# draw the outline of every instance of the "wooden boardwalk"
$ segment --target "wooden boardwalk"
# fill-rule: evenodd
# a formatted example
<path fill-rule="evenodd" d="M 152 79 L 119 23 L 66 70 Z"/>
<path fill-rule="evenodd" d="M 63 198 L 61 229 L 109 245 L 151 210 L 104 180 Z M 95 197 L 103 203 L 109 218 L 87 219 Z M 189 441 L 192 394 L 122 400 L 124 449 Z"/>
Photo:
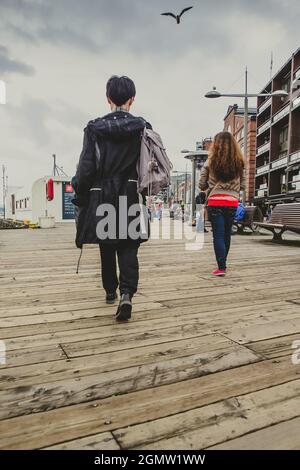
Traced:
<path fill-rule="evenodd" d="M 221 449 L 300 449 L 300 365 L 292 364 L 293 342 L 300 339 L 300 239 L 290 234 L 289 241 L 280 245 L 271 243 L 271 235 L 234 236 L 228 277 L 214 280 L 209 274 L 214 264 L 210 233 L 207 237 L 204 249 L 199 252 L 187 252 L 180 241 L 151 242 L 142 246 L 140 259 L 141 273 L 140 291 L 135 299 L 133 320 L 127 324 L 116 324 L 114 320 L 115 307 L 105 305 L 99 278 L 99 254 L 97 248 L 89 247 L 84 252 L 79 276 L 75 274 L 78 253 L 73 244 L 74 225 L 63 225 L 52 230 L 0 231 L 0 316 L 1 338 L 6 344 L 8 362 L 0 367 L 0 449 L 202 449 L 206 448 Z"/>

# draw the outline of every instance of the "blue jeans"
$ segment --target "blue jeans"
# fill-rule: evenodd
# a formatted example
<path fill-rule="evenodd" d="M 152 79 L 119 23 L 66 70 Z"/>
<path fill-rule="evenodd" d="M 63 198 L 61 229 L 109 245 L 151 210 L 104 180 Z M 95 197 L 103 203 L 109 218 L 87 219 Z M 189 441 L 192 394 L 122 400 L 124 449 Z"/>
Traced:
<path fill-rule="evenodd" d="M 209 205 L 208 210 L 209 219 L 211 223 L 213 232 L 214 247 L 216 259 L 220 270 L 225 270 L 226 268 L 227 257 L 230 249 L 231 237 L 231 232 L 234 219 L 236 212 L 236 208 L 232 207 L 210 206 Z"/>

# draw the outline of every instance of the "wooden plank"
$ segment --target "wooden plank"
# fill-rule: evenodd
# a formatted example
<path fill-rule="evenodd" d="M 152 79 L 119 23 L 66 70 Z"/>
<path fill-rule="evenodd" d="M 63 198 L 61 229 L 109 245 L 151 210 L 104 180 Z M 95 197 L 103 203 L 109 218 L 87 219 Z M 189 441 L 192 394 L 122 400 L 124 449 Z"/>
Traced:
<path fill-rule="evenodd" d="M 38 364 L 38 363 L 27 366 L 23 365 L 5 370 L 5 375 L 0 376 L 0 386 L 1 390 L 23 386 L 29 386 L 47 381 L 56 381 L 68 378 L 79 377 L 128 368 L 145 364 L 152 364 L 160 361 L 198 354 L 206 354 L 211 351 L 216 351 L 236 344 L 220 335 L 214 334 L 215 335 L 202 336 L 176 341 L 156 344 L 127 350 L 125 355 L 118 352 L 106 353 L 84 357 L 74 358 L 72 361 L 63 359 L 59 361 Z"/>
<path fill-rule="evenodd" d="M 148 301 L 157 302 L 162 302 L 170 300 L 178 300 L 194 298 L 197 299 L 201 299 L 201 297 L 207 296 L 207 291 L 214 291 L 214 295 L 217 296 L 228 293 L 232 293 L 232 287 L 226 284 L 216 290 L 213 284 L 206 286 L 206 289 L 200 289 L 198 282 L 193 289 L 185 290 L 181 291 L 179 288 L 176 290 L 166 291 L 159 293 L 153 293 L 149 292 L 146 297 Z M 50 302 L 53 305 L 58 305 L 67 298 L 65 292 L 59 292 L 53 298 L 53 295 L 40 293 L 38 295 L 26 296 L 18 298 L 2 298 L 1 305 L 1 311 L 3 312 L 7 307 L 26 306 L 30 305 L 33 302 L 38 302 L 39 305 L 44 305 Z M 97 300 L 104 293 L 98 288 L 87 292 L 79 290 L 72 292 L 72 301 L 87 301 L 91 299 Z M 265 296 L 266 289 L 269 285 L 258 285 L 256 281 L 254 284 L 248 283 L 247 287 L 242 285 L 241 286 L 237 285 L 234 290 L 236 294 L 245 292 L 245 290 L 255 292 L 255 295 Z M 272 289 L 283 288 L 298 291 L 299 287 L 299 279 L 287 279 L 283 282 L 272 283 Z"/>
<path fill-rule="evenodd" d="M 67 303 L 67 298 L 63 303 L 56 305 L 50 305 L 42 306 L 38 305 L 38 302 L 34 302 L 31 306 L 27 307 L 11 308 L 5 308 L 0 313 L 0 318 L 15 317 L 31 315 L 37 315 L 53 313 L 58 313 L 83 311 L 87 309 L 98 309 L 98 316 L 107 315 L 111 313 L 113 307 L 106 305 L 104 298 L 94 300 L 92 299 L 83 300 L 78 302 Z M 149 308 L 159 308 L 164 306 L 158 302 L 149 302 L 144 296 L 138 295 L 134 299 L 134 307 L 136 311 L 142 310 L 146 310 Z"/>
<path fill-rule="evenodd" d="M 144 389 L 151 388 L 182 381 L 251 363 L 258 360 L 257 356 L 246 348 L 236 345 L 233 345 L 214 351 L 158 361 L 153 364 L 148 364 L 109 372 L 97 373 L 90 375 L 79 376 L 72 374 L 71 378 L 67 376 L 57 381 L 49 381 L 52 377 L 47 377 L 44 381 L 24 387 L 17 382 L 16 387 L 0 391 L 0 419 L 5 419 L 23 415 L 81 403 L 92 400 L 105 398 L 117 394 L 122 394 Z"/>
<path fill-rule="evenodd" d="M 236 305 L 231 305 L 229 308 L 225 306 L 220 310 L 212 303 L 195 307 L 172 309 L 172 321 L 174 325 L 188 324 L 196 319 L 203 322 L 203 326 L 208 325 L 215 329 L 221 327 L 225 323 L 227 326 L 237 324 L 236 319 L 240 319 L 239 325 L 248 325 L 259 319 L 265 322 L 278 319 L 284 314 L 287 320 L 298 318 L 298 306 L 282 302 L 275 305 L 272 303 L 263 305 L 263 314 L 258 312 L 253 314 L 253 307 Z M 35 315 L 31 317 L 34 323 L 22 324 L 23 317 L 17 320 L 13 319 L 19 326 L 2 327 L 1 332 L 1 337 L 6 339 L 27 336 L 32 336 L 50 333 L 76 330 L 80 329 L 85 330 L 92 328 L 106 327 L 111 326 L 110 330 L 107 328 L 101 331 L 110 331 L 113 336 L 114 331 L 116 306 L 109 308 L 109 314 L 97 316 L 100 312 L 96 310 L 87 311 L 83 311 L 83 317 L 80 317 L 82 311 L 71 312 L 71 320 L 69 315 L 64 313 L 60 314 Z M 149 311 L 146 307 L 145 311 L 140 311 L 139 305 L 137 309 L 133 308 L 133 320 L 130 325 L 139 325 L 148 331 L 158 328 L 165 328 L 169 326 L 170 310 L 166 307 L 160 307 Z M 51 321 L 53 315 L 60 321 Z M 130 328 L 131 333 L 135 331 L 135 326 Z M 226 314 L 226 322 L 223 321 Z M 150 302 L 149 306 L 154 306 Z M 42 323 L 37 323 L 39 319 Z"/>
<path fill-rule="evenodd" d="M 115 450 L 120 450 L 119 446 L 112 434 L 108 432 L 106 432 L 83 438 L 67 442 L 46 448 L 43 450 L 84 450 L 97 451 L 102 450 L 100 451 Z"/>
<path fill-rule="evenodd" d="M 131 393 L 62 408 L 0 421 L 0 449 L 33 449 L 52 445 L 65 441 L 66 437 L 71 440 L 94 434 L 120 429 L 140 423 L 148 423 L 156 419 L 169 416 L 198 408 L 202 406 L 239 395 L 268 388 L 275 385 L 288 382 L 299 378 L 299 371 L 286 356 L 275 361 L 271 360 L 256 363 L 190 380 Z"/>
<path fill-rule="evenodd" d="M 80 275 L 75 274 L 78 251 L 73 247 L 74 227 L 65 223 L 52 231 L 25 231 L 1 232 L 0 255 L 0 328 L 7 345 L 8 365 L 0 370 L 0 383 L 3 417 L 11 417 L 0 421 L 0 448 L 78 447 L 105 446 L 105 436 L 113 446 L 112 432 L 139 425 L 154 425 L 158 420 L 171 418 L 209 406 L 215 414 L 220 403 L 225 403 L 229 414 L 222 416 L 220 440 L 212 439 L 209 447 L 270 428 L 267 402 L 256 403 L 258 410 L 263 407 L 259 429 L 246 430 L 235 424 L 242 434 L 232 437 L 228 423 L 235 420 L 236 404 L 234 397 L 251 393 L 272 387 L 299 379 L 299 370 L 292 362 L 288 350 L 288 340 L 295 338 L 299 319 L 299 242 L 289 242 L 282 246 L 274 245 L 260 236 L 234 237 L 228 273 L 225 279 L 216 279 L 209 274 L 215 263 L 210 234 L 206 235 L 204 248 L 198 253 L 186 253 L 183 241 L 153 241 L 142 246 L 140 251 L 141 271 L 139 291 L 134 300 L 133 321 L 126 325 L 116 325 L 114 319 L 115 307 L 106 307 L 101 283 L 98 247 L 86 247 Z M 287 389 L 278 398 L 283 415 L 274 425 L 295 419 L 287 417 L 292 396 Z M 235 332 L 246 331 L 252 343 L 240 344 L 227 338 L 221 333 L 228 330 Z M 264 334 L 279 334 L 257 341 L 258 329 Z M 216 433 L 213 418 L 205 429 Z M 197 431 L 193 424 L 183 434 L 189 434 Z M 251 397 L 249 421 L 254 422 Z M 274 406 L 275 398 L 270 401 L 270 410 Z M 294 329 L 286 333 L 286 325 Z"/>
<path fill-rule="evenodd" d="M 8 351 L 6 354 L 6 363 L 1 366 L 0 370 L 1 374 L 0 377 L 0 381 L 3 380 L 10 375 L 9 368 L 14 368 L 19 366 L 23 367 L 24 365 L 35 364 L 43 363 L 51 361 L 58 361 L 64 359 L 67 357 L 62 348 L 58 344 L 54 344 L 49 346 L 29 347 L 20 350 Z M 2 375 L 2 370 L 4 372 Z"/>
<path fill-rule="evenodd" d="M 239 299 L 242 303 L 242 305 L 249 305 L 253 301 L 257 300 L 261 303 L 270 301 L 271 298 L 274 301 L 292 300 L 298 297 L 298 292 L 299 288 L 295 286 L 293 287 L 283 287 L 270 292 L 270 297 L 266 296 L 265 291 L 258 291 L 254 292 L 245 290 L 240 293 L 234 293 L 234 297 Z M 195 305 L 199 304 L 200 302 L 204 304 L 205 303 L 211 301 L 218 305 L 222 304 L 224 299 L 233 301 L 232 288 L 231 286 L 231 293 L 227 294 L 218 294 L 216 303 L 215 298 L 212 294 L 198 298 L 197 297 L 174 299 L 161 301 L 162 304 L 170 308 L 175 308 L 180 306 Z"/>
<path fill-rule="evenodd" d="M 63 284 L 67 288 L 76 288 L 77 283 L 88 285 L 90 283 L 100 285 L 100 274 L 99 269 L 93 273 L 83 273 L 78 275 L 65 272 L 54 276 L 50 274 L 36 276 L 30 275 L 1 277 L 1 287 L 5 287 L 5 292 L 17 294 L 18 290 L 34 291 L 51 287 L 53 290 Z M 271 265 L 267 266 L 263 265 L 257 265 L 254 270 L 253 267 L 245 266 L 236 273 L 235 270 L 231 270 L 228 277 L 228 282 L 234 279 L 235 282 L 246 282 L 249 278 L 253 280 L 257 279 L 257 282 L 268 280 L 267 276 L 274 278 L 281 276 L 289 275 L 291 271 L 291 260 L 286 261 L 283 259 L 280 264 Z M 150 266 L 146 273 L 141 272 L 140 281 L 140 288 L 144 288 L 148 289 L 148 276 L 152 274 L 154 277 L 151 283 L 151 287 L 164 286 L 175 284 L 178 282 L 178 272 L 170 271 L 167 277 L 156 276 L 161 273 L 157 267 L 154 271 Z M 211 276 L 205 274 L 198 271 L 192 274 L 184 272 L 180 274 L 181 282 L 195 282 L 200 279 L 211 280 Z M 293 270 L 296 274 L 300 274 L 300 268 L 298 263 L 293 265 Z"/>
<path fill-rule="evenodd" d="M 6 339 L 11 338 L 25 336 L 32 336 L 38 334 L 42 334 L 57 331 L 73 330 L 85 328 L 89 328 L 112 325 L 115 325 L 115 315 L 117 308 L 117 304 L 100 310 L 92 308 L 91 309 L 66 312 L 62 312 L 57 314 L 40 314 L 15 318 L 7 318 L 0 320 L 1 336 Z M 149 303 L 135 305 L 133 311 L 134 319 L 143 321 L 152 318 L 165 318 L 169 312 L 168 308 L 159 304 Z M 144 305 L 140 311 L 140 305 Z"/>
<path fill-rule="evenodd" d="M 300 333 L 291 335 L 277 337 L 262 341 L 247 344 L 247 347 L 251 349 L 251 350 L 265 358 L 272 359 L 270 358 L 275 358 L 287 355 L 290 356 L 296 351 L 291 347 L 295 341 L 300 341 Z"/>
<path fill-rule="evenodd" d="M 170 341 L 204 335 L 221 331 L 225 324 L 236 325 L 240 326 L 244 324 L 246 329 L 250 324 L 254 325 L 259 322 L 258 316 L 253 315 L 251 309 L 243 319 L 238 309 L 232 317 L 224 317 L 224 312 L 211 317 L 206 314 L 202 315 L 197 314 L 191 315 L 186 319 L 183 317 L 179 320 L 174 321 L 174 326 L 170 328 L 164 328 L 165 324 L 154 324 L 154 319 L 148 327 L 147 322 L 140 322 L 140 327 L 139 331 L 130 330 L 130 336 L 121 334 L 116 336 L 111 333 L 109 337 L 101 337 L 100 334 L 94 333 L 99 337 L 80 341 L 76 341 L 77 337 L 72 336 L 72 343 L 69 338 L 63 344 L 64 349 L 69 357 L 76 357 L 111 351 L 128 349 L 146 345 L 162 343 Z M 269 318 L 266 314 L 263 325 L 266 329 L 269 323 L 271 324 L 272 314 Z M 291 318 L 297 318 L 297 314 L 292 311 Z M 159 333 L 155 327 L 159 325 Z M 278 312 L 279 317 L 282 315 Z"/>
<path fill-rule="evenodd" d="M 246 327 L 223 330 L 222 333 L 227 337 L 240 344 L 245 344 L 272 338 L 284 336 L 291 335 L 296 332 L 300 332 L 300 319 L 296 319 L 292 320 L 282 319 L 284 320 L 271 322 L 265 325 L 260 323 Z M 300 314 L 300 308 L 299 311 Z"/>
<path fill-rule="evenodd" d="M 38 334 L 38 330 L 32 335 L 15 337 L 14 328 L 11 334 L 12 338 L 2 338 L 6 344 L 7 351 L 28 348 L 29 341 L 32 347 L 44 346 L 54 344 L 62 344 L 69 357 L 76 355 L 82 355 L 126 349 L 143 345 L 197 336 L 219 331 L 226 325 L 239 325 L 239 329 L 244 323 L 245 329 L 258 322 L 259 313 L 255 315 L 249 310 L 242 321 L 240 311 L 236 310 L 230 319 L 224 317 L 224 311 L 210 318 L 205 314 L 192 314 L 187 317 L 180 315 L 180 310 L 172 321 L 175 326 L 170 328 L 169 315 L 164 318 L 160 318 L 123 324 L 117 324 L 113 321 L 109 326 L 95 326 L 84 328 L 84 322 L 74 322 L 74 331 L 68 323 L 55 330 L 47 325 L 46 328 L 51 332 Z M 298 321 L 297 306 L 292 304 L 284 308 L 284 312 L 293 324 Z M 281 317 L 282 313 L 279 311 L 269 316 L 265 314 L 262 320 L 266 326 L 273 324 L 271 320 Z M 286 314 L 290 311 L 289 316 Z"/>
<path fill-rule="evenodd" d="M 1 286 L 5 286 L 6 289 L 16 290 L 18 288 L 26 288 L 26 290 L 32 286 L 37 287 L 61 285 L 62 280 L 68 285 L 73 285 L 78 282 L 83 283 L 99 281 L 99 268 L 93 272 L 81 272 L 78 276 L 74 273 L 68 273 L 67 271 L 53 275 L 50 273 L 46 274 L 38 273 L 35 274 L 30 272 L 27 274 L 17 276 L 9 275 L 0 275 L 1 281 Z M 281 256 L 280 265 L 273 261 L 273 265 L 269 263 L 267 265 L 263 264 L 252 263 L 248 265 L 239 259 L 240 268 L 236 272 L 233 268 L 228 276 L 236 281 L 241 280 L 245 280 L 249 277 L 254 278 L 265 279 L 267 275 L 272 276 L 277 274 L 279 275 L 290 274 L 292 265 L 293 272 L 299 274 L 299 263 L 297 259 L 291 259 L 285 260 Z M 150 273 L 153 277 L 153 283 L 174 283 L 174 277 L 178 277 L 177 272 L 169 269 L 168 277 L 162 276 L 157 276 L 167 269 L 163 264 L 158 267 L 148 266 L 147 272 L 141 271 L 140 281 L 142 286 L 144 281 L 147 285 L 147 279 Z M 182 271 L 180 275 L 184 281 L 190 279 L 194 280 L 199 279 L 211 279 L 210 275 L 206 275 L 203 271 L 196 271 L 193 275 Z"/>
<path fill-rule="evenodd" d="M 291 382 L 248 394 L 231 398 L 215 404 L 147 423 L 121 429 L 113 432 L 122 448 L 130 449 L 159 450 L 181 449 L 192 450 L 202 449 L 264 427 L 273 425 L 281 421 L 294 418 L 300 416 L 300 379 Z"/>
<path fill-rule="evenodd" d="M 270 427 L 267 427 L 258 431 L 252 432 L 241 437 L 234 439 L 228 441 L 209 448 L 211 450 L 300 450 L 300 418 L 295 418 L 290 420 L 276 424 Z"/>

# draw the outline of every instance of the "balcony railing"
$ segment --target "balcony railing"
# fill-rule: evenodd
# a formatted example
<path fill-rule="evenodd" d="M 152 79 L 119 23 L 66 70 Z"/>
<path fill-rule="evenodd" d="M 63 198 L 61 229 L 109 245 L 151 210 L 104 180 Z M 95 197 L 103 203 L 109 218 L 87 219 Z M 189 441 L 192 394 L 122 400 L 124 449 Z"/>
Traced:
<path fill-rule="evenodd" d="M 271 163 L 271 169 L 273 170 L 281 168 L 286 166 L 288 162 L 288 158 L 287 156 L 283 158 L 281 158 Z"/>
<path fill-rule="evenodd" d="M 273 124 L 277 122 L 283 118 L 287 115 L 289 114 L 290 107 L 288 103 L 284 108 L 273 116 Z"/>
<path fill-rule="evenodd" d="M 268 164 L 266 165 L 264 165 L 258 168 L 257 167 L 256 174 L 257 176 L 268 172 L 270 168 L 270 165 Z"/>
<path fill-rule="evenodd" d="M 257 176 L 262 175 L 266 173 L 270 170 L 270 167 L 269 163 L 266 165 L 260 166 L 260 167 L 256 169 L 256 174 Z"/>
<path fill-rule="evenodd" d="M 300 151 L 298 151 L 294 152 L 294 153 L 290 155 L 289 159 L 289 163 L 295 163 L 300 162 Z"/>
<path fill-rule="evenodd" d="M 259 108 L 258 110 L 258 114 L 260 114 L 266 110 L 269 106 L 271 106 L 272 101 L 272 97 L 268 98 L 266 101 L 265 100 Z"/>
<path fill-rule="evenodd" d="M 299 68 L 295 73 L 295 79 L 299 78 L 300 76 L 300 66 Z"/>
<path fill-rule="evenodd" d="M 293 100 L 293 109 L 297 108 L 300 104 L 300 96 L 296 98 Z"/>
<path fill-rule="evenodd" d="M 264 153 L 269 151 L 270 149 L 270 142 L 268 142 L 262 145 L 263 146 L 258 147 L 257 152 L 257 156 L 258 156 Z"/>
<path fill-rule="evenodd" d="M 270 128 L 271 124 L 271 119 L 269 120 L 257 129 L 257 133 L 258 137 L 260 135 L 268 129 Z"/>

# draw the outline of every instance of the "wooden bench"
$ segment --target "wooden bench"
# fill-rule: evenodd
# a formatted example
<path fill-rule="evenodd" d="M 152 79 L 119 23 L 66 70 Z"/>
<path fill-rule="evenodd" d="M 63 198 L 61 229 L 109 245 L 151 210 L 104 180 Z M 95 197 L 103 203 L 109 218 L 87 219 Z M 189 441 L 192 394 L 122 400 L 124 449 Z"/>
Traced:
<path fill-rule="evenodd" d="M 246 207 L 246 213 L 245 217 L 243 221 L 235 221 L 234 224 L 237 228 L 237 232 L 239 233 L 243 233 L 245 227 L 246 228 L 250 228 L 254 233 L 257 229 L 257 222 L 262 222 L 263 220 L 263 215 L 259 207 L 255 206 L 250 206 Z"/>
<path fill-rule="evenodd" d="M 286 231 L 291 231 L 300 234 L 300 203 L 290 203 L 286 204 L 278 204 L 274 209 L 271 215 L 269 222 L 259 222 L 255 224 L 258 226 L 270 230 L 273 234 L 273 240 L 278 241 L 282 240 L 282 234 Z"/>

